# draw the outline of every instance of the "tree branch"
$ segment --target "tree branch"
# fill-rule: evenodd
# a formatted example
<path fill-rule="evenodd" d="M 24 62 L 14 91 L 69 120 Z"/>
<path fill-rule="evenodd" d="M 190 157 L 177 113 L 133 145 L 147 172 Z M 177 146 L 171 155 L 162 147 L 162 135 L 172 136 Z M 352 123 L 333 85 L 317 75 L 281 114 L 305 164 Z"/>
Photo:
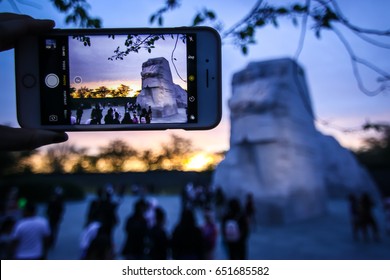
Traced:
<path fill-rule="evenodd" d="M 337 28 L 333 27 L 332 29 L 339 39 L 343 44 L 347 51 L 351 59 L 353 70 L 354 75 L 358 84 L 359 89 L 364 93 L 370 96 L 374 96 L 388 89 L 384 82 L 376 89 L 372 90 L 367 89 L 363 82 L 358 66 L 360 64 L 365 66 L 380 75 L 383 80 L 384 81 L 390 80 L 390 74 L 371 63 L 355 55 L 354 51 L 349 43 L 343 35 Z"/>
<path fill-rule="evenodd" d="M 297 61 L 299 57 L 301 52 L 302 52 L 303 47 L 306 34 L 307 25 L 308 17 L 309 17 L 308 13 L 307 13 L 303 15 L 302 22 L 300 37 L 297 49 L 294 57 Z M 310 8 L 311 0 L 306 0 L 306 6 L 308 11 L 310 11 Z"/>
<path fill-rule="evenodd" d="M 249 21 L 259 9 L 263 2 L 263 0 L 258 0 L 255 4 L 254 6 L 249 13 L 245 17 L 235 24 L 221 35 L 222 39 L 223 39 L 229 36 L 233 33 L 242 25 Z"/>
<path fill-rule="evenodd" d="M 344 25 L 350 29 L 359 33 L 376 35 L 381 36 L 389 36 L 390 34 L 390 30 L 379 30 L 362 28 L 351 24 L 343 14 L 336 1 L 337 0 L 328 0 L 333 6 L 335 10 L 339 17 L 339 21 L 344 24 Z M 325 1 L 321 0 L 315 0 L 321 3 Z"/>

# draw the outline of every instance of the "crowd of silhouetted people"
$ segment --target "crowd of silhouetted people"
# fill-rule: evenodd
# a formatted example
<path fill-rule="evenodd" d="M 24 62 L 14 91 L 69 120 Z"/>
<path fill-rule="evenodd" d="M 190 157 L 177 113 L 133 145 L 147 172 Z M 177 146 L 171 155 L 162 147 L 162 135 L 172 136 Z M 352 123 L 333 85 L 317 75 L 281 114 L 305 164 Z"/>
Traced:
<path fill-rule="evenodd" d="M 231 199 L 227 200 L 221 188 L 212 192 L 207 188 L 200 187 L 192 188 L 194 184 L 188 184 L 182 196 L 182 207 L 179 211 L 179 219 L 172 229 L 168 230 L 166 226 L 167 216 L 165 209 L 160 206 L 157 199 L 138 194 L 137 199 L 129 208 L 130 212 L 125 220 L 119 221 L 117 211 L 119 206 L 122 201 L 114 191 L 112 187 L 99 188 L 96 197 L 89 202 L 83 227 L 80 236 L 80 259 L 138 259 L 214 259 L 216 246 L 222 240 L 229 259 L 247 259 L 247 240 L 249 235 L 250 217 L 246 210 L 253 207 L 242 207 L 239 199 Z M 17 198 L 17 190 L 11 190 L 6 207 L 7 211 L 1 222 L 1 259 L 47 259 L 49 251 L 56 246 L 58 233 L 61 229 L 61 222 L 66 209 L 61 188 L 56 188 L 50 200 L 44 206 L 44 215 L 38 215 L 36 204 Z M 124 242 L 114 249 L 114 230 L 123 230 L 125 234 Z"/>
<path fill-rule="evenodd" d="M 128 102 L 124 105 L 124 109 L 121 113 L 117 106 L 113 106 L 109 103 L 105 115 L 104 112 L 105 108 L 99 103 L 95 104 L 91 111 L 90 116 L 87 117 L 86 121 L 82 122 L 83 117 L 84 113 L 84 107 L 82 104 L 76 109 L 75 116 L 71 114 L 71 124 L 125 124 L 147 124 L 151 123 L 152 119 L 152 109 L 150 105 L 148 108 L 144 108 L 139 104 L 138 104 Z M 122 115 L 123 111 L 125 113 Z"/>
<path fill-rule="evenodd" d="M 182 207 L 179 220 L 170 233 L 166 227 L 166 210 L 158 205 L 158 200 L 141 197 L 134 203 L 132 211 L 123 223 L 123 229 L 125 233 L 125 239 L 118 252 L 114 252 L 112 231 L 118 223 L 116 215 L 117 204 L 112 198 L 111 191 L 99 191 L 96 199 L 91 202 L 88 209 L 86 226 L 82 233 L 81 244 L 82 253 L 80 259 L 108 259 L 119 258 L 133 260 L 156 259 L 180 259 L 184 260 L 209 259 L 214 259 L 219 235 L 226 248 L 229 259 L 247 259 L 247 241 L 249 233 L 249 220 L 238 199 L 231 199 L 225 204 L 225 199 L 221 189 L 217 190 L 219 204 L 223 199 L 226 209 L 219 222 L 216 218 L 214 210 L 216 205 L 216 195 L 199 186 L 195 190 L 190 183 L 184 191 L 182 197 Z M 202 222 L 197 222 L 200 213 Z"/>
<path fill-rule="evenodd" d="M 172 220 L 156 198 L 150 197 L 141 192 L 133 194 L 136 198 L 132 205 L 121 205 L 129 210 L 129 215 L 120 222 L 117 213 L 125 192 L 125 187 L 118 188 L 115 192 L 112 186 L 98 189 L 96 197 L 89 201 L 86 213 L 79 213 L 85 216 L 85 222 L 80 229 L 79 254 L 78 258 L 94 260 L 99 259 L 155 260 L 174 259 L 192 260 L 201 259 L 215 259 L 217 245 L 222 245 L 228 259 L 244 260 L 248 258 L 247 246 L 248 238 L 256 226 L 256 207 L 252 193 L 247 193 L 244 201 L 234 198 L 227 198 L 221 187 L 213 189 L 188 183 L 181 192 L 181 208 L 174 213 L 179 215 L 178 220 L 169 231 L 166 224 L 167 219 Z M 0 233 L 0 259 L 47 259 L 49 251 L 56 247 L 58 233 L 61 229 L 61 222 L 66 211 L 62 188 L 57 187 L 39 215 L 36 205 L 18 196 L 18 189 L 12 188 L 2 206 Z M 380 241 L 379 227 L 373 212 L 374 203 L 369 194 L 364 193 L 359 196 L 350 194 L 349 201 L 353 240 Z M 122 230 L 125 237 L 121 245 L 114 237 L 114 230 Z"/>

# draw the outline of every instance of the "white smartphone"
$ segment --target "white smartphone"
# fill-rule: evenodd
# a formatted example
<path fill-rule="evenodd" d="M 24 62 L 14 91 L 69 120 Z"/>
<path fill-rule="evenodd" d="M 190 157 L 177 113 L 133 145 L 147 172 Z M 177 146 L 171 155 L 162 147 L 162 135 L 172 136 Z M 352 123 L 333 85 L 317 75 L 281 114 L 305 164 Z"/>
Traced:
<path fill-rule="evenodd" d="M 55 29 L 43 35 L 26 37 L 18 41 L 15 50 L 17 110 L 19 124 L 23 127 L 67 131 L 134 130 L 178 129 L 193 130 L 211 129 L 219 123 L 221 118 L 221 41 L 218 32 L 208 27 L 174 28 L 90 29 Z"/>

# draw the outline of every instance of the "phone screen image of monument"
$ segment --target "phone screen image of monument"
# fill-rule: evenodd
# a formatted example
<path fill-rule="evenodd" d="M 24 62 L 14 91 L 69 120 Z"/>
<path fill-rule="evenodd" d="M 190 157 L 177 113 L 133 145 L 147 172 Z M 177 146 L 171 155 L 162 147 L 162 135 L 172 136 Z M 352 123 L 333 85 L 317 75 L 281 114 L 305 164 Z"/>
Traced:
<path fill-rule="evenodd" d="M 69 37 L 68 41 L 69 47 L 70 110 L 70 124 L 137 124 L 160 123 L 186 123 L 188 119 L 187 100 L 187 55 L 186 36 L 182 34 L 174 34 L 172 35 L 141 35 L 89 36 L 87 41 L 82 37 L 77 38 Z"/>

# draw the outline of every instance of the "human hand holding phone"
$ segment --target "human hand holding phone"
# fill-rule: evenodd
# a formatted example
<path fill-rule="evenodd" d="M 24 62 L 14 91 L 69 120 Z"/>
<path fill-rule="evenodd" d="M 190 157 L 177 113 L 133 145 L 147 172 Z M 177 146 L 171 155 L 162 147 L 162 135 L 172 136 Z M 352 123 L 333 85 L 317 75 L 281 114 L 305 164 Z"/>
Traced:
<path fill-rule="evenodd" d="M 55 132 L 47 130 L 16 128 L 0 125 L 0 150 L 16 151 L 17 150 L 29 150 L 50 144 L 63 142 L 68 139 L 68 134 L 61 132 Z M 26 15 L 22 15 L 10 13 L 0 13 L 0 51 L 5 51 L 14 48 L 16 41 L 26 35 L 39 34 L 53 28 L 55 24 L 50 20 L 40 20 L 34 19 Z"/>

